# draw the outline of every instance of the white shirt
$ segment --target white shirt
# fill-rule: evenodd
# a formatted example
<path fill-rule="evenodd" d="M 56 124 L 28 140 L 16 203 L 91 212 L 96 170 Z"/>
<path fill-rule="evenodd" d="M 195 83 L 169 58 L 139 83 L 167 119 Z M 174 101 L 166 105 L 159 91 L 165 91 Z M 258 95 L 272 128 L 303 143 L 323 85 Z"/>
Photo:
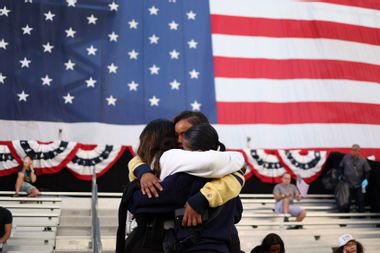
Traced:
<path fill-rule="evenodd" d="M 185 172 L 192 175 L 207 178 L 219 178 L 239 170 L 244 166 L 244 157 L 240 152 L 232 151 L 227 151 L 223 152 L 211 150 L 209 151 L 190 151 L 179 149 L 172 149 L 163 153 L 160 159 L 161 172 L 160 179 L 162 180 L 168 176 L 180 172 Z"/>

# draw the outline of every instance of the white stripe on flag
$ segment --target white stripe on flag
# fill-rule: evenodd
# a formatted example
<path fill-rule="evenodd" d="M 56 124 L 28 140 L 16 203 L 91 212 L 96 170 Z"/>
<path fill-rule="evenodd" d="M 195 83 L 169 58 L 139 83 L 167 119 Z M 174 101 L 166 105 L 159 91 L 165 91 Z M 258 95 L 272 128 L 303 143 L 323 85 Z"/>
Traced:
<path fill-rule="evenodd" d="M 260 37 L 236 36 L 212 34 L 213 48 L 213 52 L 214 56 L 218 56 L 242 58 L 259 58 L 282 59 L 320 59 L 359 62 L 380 65 L 380 46 L 376 46 L 367 44 L 338 40 L 327 39 L 293 38 L 276 38 Z"/>
<path fill-rule="evenodd" d="M 215 78 L 216 92 L 216 97 L 217 101 L 230 102 L 238 101 L 245 102 L 313 102 L 317 101 L 322 102 L 348 102 L 380 104 L 380 85 L 375 83 L 345 80 L 313 79 L 294 79 L 286 80 L 264 79 L 221 78 Z"/>
<path fill-rule="evenodd" d="M 234 16 L 257 17 L 277 19 L 287 19 L 310 20 L 320 20 L 343 23 L 368 27 L 379 28 L 380 20 L 380 11 L 354 7 L 324 3 L 317 3 L 283 0 L 233 0 L 210 0 L 210 8 L 211 14 L 216 14 Z"/>

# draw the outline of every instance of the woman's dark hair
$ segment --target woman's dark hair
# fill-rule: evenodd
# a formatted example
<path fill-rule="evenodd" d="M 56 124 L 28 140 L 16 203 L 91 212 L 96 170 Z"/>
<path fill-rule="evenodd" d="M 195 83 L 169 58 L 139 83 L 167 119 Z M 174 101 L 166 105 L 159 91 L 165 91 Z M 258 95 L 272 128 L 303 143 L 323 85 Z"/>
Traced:
<path fill-rule="evenodd" d="M 209 124 L 197 124 L 188 129 L 184 134 L 184 138 L 187 142 L 187 144 L 191 150 L 195 151 L 198 150 L 202 151 L 215 150 L 225 151 L 226 149 L 224 145 L 220 141 L 219 143 L 219 138 L 216 130 Z"/>
<path fill-rule="evenodd" d="M 356 241 L 355 241 L 357 245 L 357 253 L 364 253 L 364 248 L 362 244 L 360 242 Z M 341 246 L 337 248 L 334 251 L 334 253 L 343 253 L 344 251 L 344 246 Z"/>
<path fill-rule="evenodd" d="M 284 243 L 280 236 L 274 233 L 270 233 L 263 239 L 262 244 L 261 244 L 264 250 L 264 252 L 269 252 L 271 246 L 277 244 L 278 244 L 281 246 L 281 250 L 280 253 L 285 253 L 285 250 Z"/>
<path fill-rule="evenodd" d="M 179 122 L 179 121 L 184 120 L 188 121 L 191 125 L 205 124 L 209 124 L 209 120 L 208 119 L 204 114 L 200 112 L 188 111 L 183 111 L 173 119 L 173 121 L 174 125 Z"/>
<path fill-rule="evenodd" d="M 176 148 L 177 143 L 176 142 L 175 134 L 174 125 L 171 121 L 163 119 L 158 119 L 150 122 L 143 130 L 139 138 L 140 142 L 139 146 L 137 150 L 137 155 L 141 158 L 143 162 L 153 167 L 153 170 L 158 178 L 160 174 L 160 169 L 159 160 L 162 154 L 169 149 Z"/>

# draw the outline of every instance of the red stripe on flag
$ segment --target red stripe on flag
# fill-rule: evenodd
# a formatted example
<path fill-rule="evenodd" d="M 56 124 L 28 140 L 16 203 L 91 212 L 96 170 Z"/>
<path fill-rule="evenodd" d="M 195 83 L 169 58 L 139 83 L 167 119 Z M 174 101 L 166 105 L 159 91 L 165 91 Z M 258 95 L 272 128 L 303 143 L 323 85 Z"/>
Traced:
<path fill-rule="evenodd" d="M 344 40 L 376 45 L 380 45 L 380 29 L 366 27 L 339 23 L 334 22 L 311 20 L 270 19 L 266 18 L 258 18 L 242 17 L 219 15 L 212 15 L 211 17 L 212 33 L 217 34 L 239 35 L 252 36 L 278 37 L 283 38 L 322 38 Z"/>
<path fill-rule="evenodd" d="M 380 82 L 380 66 L 371 64 L 344 61 L 330 60 L 321 60 L 293 59 L 285 60 L 263 59 L 237 58 L 214 56 L 214 68 L 216 77 L 245 78 L 258 78 L 281 79 L 297 79 L 301 78 L 320 79 L 340 79 L 375 82 Z"/>
<path fill-rule="evenodd" d="M 219 124 L 293 124 L 316 123 L 342 123 L 365 124 L 380 124 L 380 105 L 376 104 L 369 104 L 337 102 L 313 102 L 281 103 L 259 102 L 225 102 L 219 101 L 217 104 L 217 115 Z"/>
<path fill-rule="evenodd" d="M 318 2 L 329 3 L 333 4 L 344 5 L 354 7 L 358 7 L 365 8 L 369 9 L 380 10 L 380 2 L 377 0 L 317 0 L 319 1 L 313 0 L 303 0 L 303 2 Z"/>

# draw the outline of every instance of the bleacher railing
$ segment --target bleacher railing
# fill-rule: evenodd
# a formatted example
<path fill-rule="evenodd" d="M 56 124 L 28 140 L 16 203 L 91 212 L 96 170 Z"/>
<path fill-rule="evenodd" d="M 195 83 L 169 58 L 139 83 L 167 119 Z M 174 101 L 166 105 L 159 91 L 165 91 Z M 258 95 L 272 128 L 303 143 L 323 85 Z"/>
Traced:
<path fill-rule="evenodd" d="M 92 223 L 92 228 L 91 233 L 92 231 L 92 248 L 94 253 L 102 253 L 102 245 L 100 231 L 100 224 L 97 210 L 98 202 L 98 192 L 96 180 L 96 175 L 95 166 L 93 170 L 92 181 L 92 199 L 91 203 Z"/>

